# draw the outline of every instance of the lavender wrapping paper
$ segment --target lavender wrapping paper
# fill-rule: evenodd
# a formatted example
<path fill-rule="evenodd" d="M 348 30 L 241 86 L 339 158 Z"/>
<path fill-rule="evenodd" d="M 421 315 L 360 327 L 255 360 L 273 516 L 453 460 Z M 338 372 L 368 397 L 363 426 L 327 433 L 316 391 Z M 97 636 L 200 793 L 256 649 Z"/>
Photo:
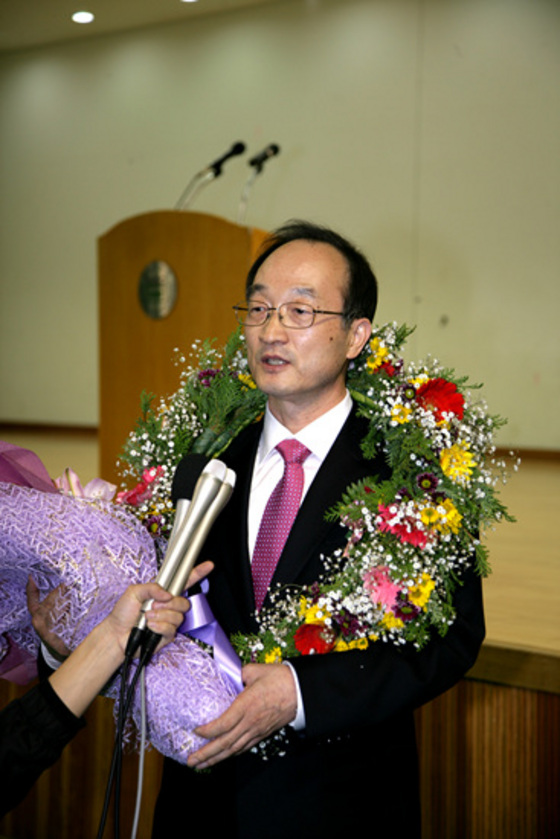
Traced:
<path fill-rule="evenodd" d="M 153 580 L 157 572 L 154 546 L 151 537 L 133 515 L 108 502 L 71 497 L 7 483 L 0 483 L 0 674 L 3 660 L 14 649 L 30 657 L 38 654 L 38 640 L 32 627 L 26 601 L 25 586 L 31 573 L 43 597 L 63 582 L 67 592 L 58 596 L 54 610 L 56 632 L 70 649 L 74 649 L 109 612 L 129 584 Z M 204 741 L 192 733 L 193 728 L 217 717 L 228 707 L 237 692 L 220 673 L 212 657 L 189 638 L 179 635 L 154 657 L 146 672 L 146 697 L 149 741 L 160 752 L 181 762 Z M 138 698 L 133 706 L 133 716 L 138 721 L 140 711 Z M 117 681 L 110 692 L 113 697 L 119 695 Z"/>

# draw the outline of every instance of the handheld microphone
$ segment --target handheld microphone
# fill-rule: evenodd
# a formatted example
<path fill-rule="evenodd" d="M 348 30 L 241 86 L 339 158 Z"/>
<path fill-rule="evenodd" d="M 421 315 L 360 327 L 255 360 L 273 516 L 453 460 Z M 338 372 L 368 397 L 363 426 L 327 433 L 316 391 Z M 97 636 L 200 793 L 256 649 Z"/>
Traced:
<path fill-rule="evenodd" d="M 235 473 L 218 460 L 210 460 L 203 470 L 196 484 L 192 500 L 184 513 L 178 527 L 173 529 L 165 559 L 156 579 L 161 586 L 174 595 L 180 595 L 184 590 L 193 567 L 214 522 L 229 499 L 235 484 Z M 138 621 L 130 636 L 126 654 L 131 656 L 142 643 L 143 650 L 142 663 L 146 664 L 161 638 L 148 630 L 145 612 L 150 608 L 153 601 L 148 599 L 143 605 Z"/>
<path fill-rule="evenodd" d="M 190 504 L 171 546 L 171 550 L 166 555 L 166 559 L 155 580 L 164 588 L 174 594 L 182 593 L 172 588 L 172 583 L 182 564 L 185 553 L 192 543 L 196 543 L 199 550 L 202 546 L 202 541 L 199 546 L 199 533 L 206 516 L 218 494 L 229 471 L 223 462 L 216 460 L 210 460 L 203 470 L 196 484 L 194 493 Z"/>
<path fill-rule="evenodd" d="M 173 595 L 180 595 L 184 591 L 190 574 L 201 550 L 216 519 L 232 494 L 236 478 L 235 473 L 219 461 L 211 460 L 201 476 L 183 525 L 178 535 L 176 549 L 181 558 L 175 568 L 171 581 L 163 586 Z M 144 666 L 148 663 L 160 640 L 160 636 L 148 630 L 142 644 L 142 654 L 139 665 Z"/>
<path fill-rule="evenodd" d="M 180 595 L 185 590 L 188 578 L 195 564 L 199 554 L 217 517 L 228 501 L 235 485 L 236 476 L 234 470 L 227 469 L 217 492 L 209 503 L 197 503 L 196 520 L 190 527 L 190 518 L 179 538 L 180 544 L 185 546 L 179 563 L 170 583 L 164 587 L 174 595 Z M 189 512 L 194 510 L 195 506 L 195 498 L 194 498 Z M 211 461 L 212 464 L 219 461 Z M 210 492 L 206 496 L 210 498 Z M 200 508 L 200 515 L 197 515 Z"/>
<path fill-rule="evenodd" d="M 174 524 L 168 542 L 164 559 L 160 568 L 160 574 L 167 568 L 175 554 L 178 535 L 186 516 L 199 479 L 209 459 L 205 456 L 200 454 L 189 454 L 182 459 L 177 467 L 173 478 L 171 496 L 176 510 Z M 160 582 L 159 575 L 156 581 Z"/>
<path fill-rule="evenodd" d="M 279 154 L 280 150 L 279 146 L 275 144 L 269 144 L 266 148 L 249 160 L 249 165 L 255 167 L 259 173 L 263 167 L 265 162 L 272 157 Z"/>

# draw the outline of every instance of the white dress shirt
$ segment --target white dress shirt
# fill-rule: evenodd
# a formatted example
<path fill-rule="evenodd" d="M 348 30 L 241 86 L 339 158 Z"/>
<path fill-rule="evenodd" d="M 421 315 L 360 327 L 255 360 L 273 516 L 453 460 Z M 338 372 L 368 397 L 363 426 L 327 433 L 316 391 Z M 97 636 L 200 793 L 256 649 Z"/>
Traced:
<path fill-rule="evenodd" d="M 294 438 L 307 447 L 311 453 L 303 463 L 304 481 L 302 500 L 349 415 L 354 404 L 347 390 L 344 399 L 333 408 L 303 428 L 294 435 L 274 417 L 267 407 L 253 472 L 248 509 L 248 545 L 250 559 L 252 557 L 260 523 L 269 497 L 282 477 L 284 469 L 284 459 L 275 447 L 282 440 Z M 284 662 L 289 666 L 293 676 L 297 694 L 297 710 L 295 718 L 289 725 L 299 732 L 305 728 L 305 714 L 301 692 L 296 672 L 289 662 Z"/>
<path fill-rule="evenodd" d="M 250 558 L 252 557 L 260 523 L 269 497 L 282 477 L 284 469 L 284 459 L 275 447 L 279 443 L 286 439 L 296 439 L 312 452 L 303 463 L 304 476 L 303 499 L 318 471 L 349 415 L 353 404 L 348 390 L 344 399 L 333 408 L 303 428 L 294 435 L 274 417 L 267 407 L 264 419 L 264 424 L 255 461 L 250 494 L 248 516 L 248 545 Z"/>

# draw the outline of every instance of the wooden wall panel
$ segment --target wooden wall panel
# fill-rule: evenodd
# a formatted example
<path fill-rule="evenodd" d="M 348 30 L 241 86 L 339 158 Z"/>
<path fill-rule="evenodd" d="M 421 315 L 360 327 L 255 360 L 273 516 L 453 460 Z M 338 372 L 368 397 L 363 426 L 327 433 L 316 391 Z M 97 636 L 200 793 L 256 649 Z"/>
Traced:
<path fill-rule="evenodd" d="M 465 680 L 454 688 L 417 712 L 417 721 L 423 809 L 423 839 L 558 839 L 560 835 L 560 695 Z"/>
<path fill-rule="evenodd" d="M 560 835 L 560 695 L 474 681 L 466 680 L 416 712 L 423 810 L 423 839 L 558 839 Z M 112 746 L 113 729 L 111 703 L 99 698 L 88 713 L 89 725 L 67 749 L 60 762 L 42 777 L 25 802 L 0 822 L 0 835 L 16 839 L 95 839 L 101 811 Z M 161 757 L 152 751 L 148 756 L 139 839 L 149 839 L 153 809 L 160 781 Z M 136 788 L 137 759 L 132 754 L 126 759 L 123 795 L 123 836 L 129 835 Z M 26 690 L 0 682 L 0 708 L 11 697 Z"/>

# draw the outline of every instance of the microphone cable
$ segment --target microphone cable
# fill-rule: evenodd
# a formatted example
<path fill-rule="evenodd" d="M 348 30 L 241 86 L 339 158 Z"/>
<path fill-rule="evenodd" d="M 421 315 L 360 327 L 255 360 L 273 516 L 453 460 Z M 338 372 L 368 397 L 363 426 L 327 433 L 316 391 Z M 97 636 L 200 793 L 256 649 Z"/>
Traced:
<path fill-rule="evenodd" d="M 181 471 L 186 473 L 190 483 L 196 474 L 192 505 L 179 525 L 184 527 L 180 536 L 172 532 L 170 553 L 166 555 L 156 581 L 174 595 L 185 590 L 188 577 L 209 530 L 215 519 L 229 498 L 235 484 L 235 474 L 220 461 L 210 460 L 201 472 L 199 460 L 192 460 L 196 456 L 191 456 Z M 132 630 L 129 636 L 121 669 L 121 680 L 119 694 L 119 707 L 113 752 L 105 794 L 104 804 L 96 839 L 102 839 L 106 824 L 112 794 L 114 789 L 114 839 L 120 839 L 120 804 L 123 744 L 125 724 L 135 693 L 138 682 L 162 638 L 147 627 L 144 617 Z M 134 655 L 140 647 L 138 664 L 129 684 L 129 677 Z M 171 558 L 175 560 L 166 567 L 166 561 Z M 194 509 L 193 522 L 188 517 Z"/>
<path fill-rule="evenodd" d="M 119 694 L 119 709 L 112 757 L 106 789 L 103 808 L 96 839 L 102 839 L 107 820 L 112 794 L 114 789 L 114 839 L 120 839 L 120 806 L 123 744 L 125 723 L 131 706 L 139 679 L 161 637 L 149 631 L 143 631 L 148 637 L 142 638 L 142 651 L 140 659 L 129 685 L 128 683 L 135 647 L 129 642 L 121 670 L 121 680 Z M 133 639 L 137 642 L 137 637 Z"/>
<path fill-rule="evenodd" d="M 136 839 L 139 823 L 141 808 L 144 778 L 145 755 L 147 744 L 147 726 L 146 693 L 145 669 L 143 669 L 141 674 L 140 687 L 141 710 L 140 715 L 141 724 L 140 727 L 140 748 L 138 768 L 137 789 L 135 808 L 131 833 L 131 839 Z"/>
<path fill-rule="evenodd" d="M 132 656 L 127 654 L 121 667 L 119 695 L 119 711 L 116 726 L 112 757 L 105 791 L 104 802 L 96 839 L 102 839 L 105 830 L 111 799 L 117 776 L 121 769 L 122 742 L 121 738 L 124 725 L 124 708 L 126 689 Z M 114 828 L 114 839 L 119 839 L 120 830 L 119 825 L 119 805 L 115 799 Z M 117 788 L 120 789 L 120 782 Z"/>

